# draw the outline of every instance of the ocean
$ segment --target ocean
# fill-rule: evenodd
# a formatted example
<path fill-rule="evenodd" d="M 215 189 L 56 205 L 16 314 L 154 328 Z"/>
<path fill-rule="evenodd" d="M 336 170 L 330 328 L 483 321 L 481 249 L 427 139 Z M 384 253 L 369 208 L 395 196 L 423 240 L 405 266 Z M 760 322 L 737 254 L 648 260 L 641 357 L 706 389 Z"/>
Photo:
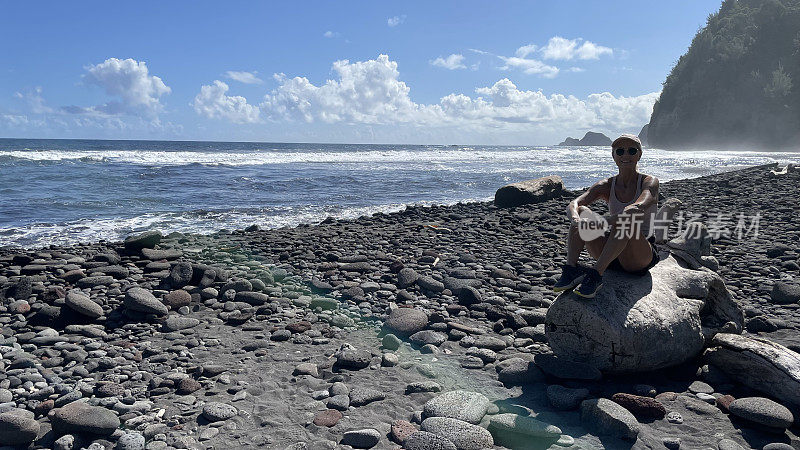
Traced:
<path fill-rule="evenodd" d="M 608 147 L 550 147 L 454 146 L 143 141 L 0 139 L 0 246 L 33 247 L 122 239 L 131 233 L 156 228 L 164 232 L 212 233 L 222 229 L 240 229 L 255 223 L 264 229 L 320 222 L 327 217 L 352 218 L 377 212 L 398 211 L 411 204 L 422 205 L 491 200 L 497 188 L 507 183 L 556 174 L 562 177 L 568 189 L 585 187 L 616 172 Z M 800 162 L 800 153 L 692 151 L 686 152 L 646 149 L 639 166 L 642 171 L 666 180 L 700 176 L 768 162 Z"/>

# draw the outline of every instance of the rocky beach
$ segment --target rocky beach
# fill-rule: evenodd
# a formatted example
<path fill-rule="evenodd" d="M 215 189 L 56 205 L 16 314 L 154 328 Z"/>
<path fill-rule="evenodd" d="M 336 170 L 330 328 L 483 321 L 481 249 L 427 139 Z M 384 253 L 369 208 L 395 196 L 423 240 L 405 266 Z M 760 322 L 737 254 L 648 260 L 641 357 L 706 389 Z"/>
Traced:
<path fill-rule="evenodd" d="M 692 256 L 692 242 L 658 246 L 662 257 L 649 282 L 656 288 L 669 278 L 676 304 L 656 297 L 653 316 L 668 317 L 672 309 L 686 311 L 655 340 L 622 348 L 623 330 L 630 322 L 650 331 L 658 325 L 648 311 L 634 307 L 623 325 L 602 311 L 603 297 L 574 307 L 608 321 L 607 338 L 595 336 L 594 357 L 613 340 L 611 365 L 599 368 L 586 362 L 591 355 L 567 355 L 569 346 L 553 305 L 568 305 L 569 295 L 551 292 L 565 259 L 566 205 L 578 192 L 560 191 L 532 204 L 500 209 L 490 202 L 408 207 L 400 212 L 267 230 L 256 227 L 207 235 L 149 232 L 124 240 L 32 249 L 0 248 L 0 448 L 94 449 L 248 448 L 307 449 L 362 448 L 447 449 L 522 448 L 800 449 L 800 268 L 797 170 L 775 175 L 773 166 L 759 166 L 720 174 L 661 183 L 662 196 L 681 200 L 680 211 L 705 223 L 710 236 Z M 612 274 L 618 304 L 643 281 Z M 671 344 L 670 339 L 690 341 L 668 355 L 679 363 L 669 364 L 647 349 Z M 721 223 L 735 231 L 741 213 L 747 216 L 743 239 L 721 232 Z"/>

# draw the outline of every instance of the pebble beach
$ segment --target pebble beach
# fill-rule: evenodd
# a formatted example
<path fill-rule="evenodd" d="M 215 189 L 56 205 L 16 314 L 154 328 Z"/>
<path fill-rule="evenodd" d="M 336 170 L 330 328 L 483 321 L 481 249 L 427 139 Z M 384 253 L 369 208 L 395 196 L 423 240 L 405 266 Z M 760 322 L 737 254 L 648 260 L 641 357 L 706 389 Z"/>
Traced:
<path fill-rule="evenodd" d="M 116 243 L 109 241 L 28 249 L 0 247 L 0 445 L 23 448 L 88 449 L 257 448 L 294 449 L 374 448 L 441 449 L 523 448 L 537 449 L 590 448 L 783 449 L 800 448 L 797 405 L 740 384 L 699 356 L 683 364 L 655 372 L 620 375 L 603 374 L 552 357 L 544 324 L 548 308 L 558 296 L 551 290 L 565 261 L 566 205 L 579 192 L 569 191 L 548 201 L 511 208 L 496 208 L 490 201 L 409 207 L 396 212 L 265 230 L 254 227 L 205 235 L 149 231 Z M 771 164 L 661 184 L 661 195 L 681 199 L 684 214 L 718 227 L 711 249 L 729 292 L 745 314 L 745 335 L 761 336 L 800 353 L 800 224 L 796 221 L 799 172 L 773 176 Z M 741 215 L 747 218 L 743 238 L 719 230 L 734 230 Z"/>

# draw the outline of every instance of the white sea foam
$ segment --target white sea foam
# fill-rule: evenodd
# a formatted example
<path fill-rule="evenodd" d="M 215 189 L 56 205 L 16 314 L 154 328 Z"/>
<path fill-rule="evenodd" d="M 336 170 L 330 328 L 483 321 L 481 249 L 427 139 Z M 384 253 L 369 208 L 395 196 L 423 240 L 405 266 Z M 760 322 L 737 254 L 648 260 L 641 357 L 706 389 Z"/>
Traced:
<path fill-rule="evenodd" d="M 241 229 L 254 224 L 266 229 L 271 229 L 318 223 L 328 217 L 339 219 L 352 219 L 377 213 L 389 213 L 402 210 L 409 205 L 403 204 L 385 204 L 381 205 L 357 207 L 319 206 L 272 208 L 263 210 L 196 211 L 183 213 L 155 213 L 123 218 L 87 218 L 60 224 L 38 223 L 20 227 L 0 228 L 0 246 L 19 246 L 34 247 L 48 245 L 66 245 L 87 242 L 123 240 L 128 235 L 152 229 L 157 229 L 165 233 L 173 232 L 207 234 L 215 233 L 222 229 Z M 491 198 L 472 198 L 459 200 L 464 202 L 487 201 Z M 422 201 L 413 203 L 415 205 L 431 205 L 435 202 Z M 435 204 L 454 204 L 459 202 L 454 201 Z"/>
<path fill-rule="evenodd" d="M 482 164 L 504 164 L 528 162 L 555 168 L 563 164 L 564 168 L 594 164 L 601 160 L 610 161 L 607 147 L 562 147 L 486 148 L 476 149 L 469 147 L 448 148 L 431 147 L 423 150 L 396 149 L 391 150 L 321 151 L 288 151 L 278 150 L 225 152 L 203 151 L 99 150 L 0 150 L 0 158 L 4 157 L 32 161 L 74 161 L 124 163 L 148 166 L 176 166 L 193 164 L 238 166 L 280 164 L 384 164 L 388 167 L 404 162 L 415 166 L 462 163 L 473 165 Z M 721 162 L 743 161 L 743 165 L 749 165 L 772 162 L 800 161 L 800 152 L 729 152 L 701 151 L 681 152 L 646 149 L 645 160 L 669 162 L 678 166 L 706 165 L 717 165 Z"/>

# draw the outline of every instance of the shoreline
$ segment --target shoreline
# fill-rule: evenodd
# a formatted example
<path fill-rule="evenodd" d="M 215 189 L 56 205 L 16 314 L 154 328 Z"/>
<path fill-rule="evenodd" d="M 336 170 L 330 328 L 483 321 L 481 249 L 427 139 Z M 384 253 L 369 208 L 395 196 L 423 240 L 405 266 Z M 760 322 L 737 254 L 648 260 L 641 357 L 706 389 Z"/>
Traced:
<path fill-rule="evenodd" d="M 481 422 L 463 433 L 491 448 L 518 448 L 493 428 L 494 444 L 487 444 L 487 422 L 500 413 L 515 413 L 559 428 L 559 438 L 533 438 L 533 448 L 658 448 L 679 438 L 682 448 L 717 448 L 725 438 L 744 448 L 760 448 L 770 443 L 800 444 L 800 429 L 795 425 L 777 434 L 735 418 L 697 393 L 707 392 L 741 398 L 765 395 L 731 380 L 699 358 L 662 371 L 584 380 L 551 375 L 532 377 L 536 355 L 549 353 L 543 318 L 556 296 L 550 289 L 564 260 L 565 197 L 505 210 L 486 202 L 408 208 L 399 212 L 278 229 L 155 238 L 146 235 L 127 243 L 92 243 L 44 250 L 0 251 L 0 375 L 0 407 L 20 412 L 40 447 L 54 448 L 56 438 L 87 446 L 93 441 L 106 448 L 129 439 L 149 450 L 177 448 L 337 448 L 356 438 L 376 439 L 376 448 L 395 448 L 410 431 L 417 430 L 431 400 L 466 394 L 487 408 Z M 717 239 L 711 249 L 733 298 L 745 309 L 747 334 L 764 336 L 800 352 L 800 305 L 773 302 L 770 287 L 783 277 L 800 277 L 796 244 L 800 229 L 793 221 L 798 173 L 769 178 L 768 165 L 662 184 L 663 196 L 681 198 L 686 211 L 763 213 L 761 236 L 750 240 Z M 562 410 L 552 392 L 609 399 L 616 393 L 637 393 L 680 415 L 682 427 L 664 418 L 638 420 L 635 444 L 590 428 L 574 405 Z M 382 327 L 395 310 L 405 317 L 390 337 Z M 475 288 L 469 299 L 456 293 L 468 286 Z M 476 393 L 444 395 L 457 390 Z"/>
<path fill-rule="evenodd" d="M 390 212 L 377 211 L 369 214 L 352 217 L 342 217 L 328 216 L 322 219 L 318 219 L 312 222 L 300 222 L 295 225 L 288 225 L 272 228 L 259 228 L 263 230 L 270 230 L 277 231 L 300 227 L 317 226 L 329 220 L 342 221 L 356 221 L 364 217 L 371 217 L 375 215 L 389 215 L 398 214 L 408 208 L 431 207 L 451 207 L 457 205 L 481 205 L 492 204 L 493 200 L 489 199 L 485 201 L 457 201 L 445 203 L 428 203 L 424 201 L 401 205 L 396 207 L 390 206 Z M 103 240 L 90 240 L 66 244 L 53 243 L 40 246 L 0 246 L 0 253 L 16 251 L 32 251 L 75 246 L 98 244 L 117 245 L 121 244 L 122 240 Z M 660 183 L 663 185 L 692 179 L 714 177 L 722 174 L 757 168 L 773 168 L 779 163 L 767 163 L 717 173 L 709 175 L 691 176 L 673 179 Z M 235 232 L 244 230 L 244 228 L 238 229 L 230 229 L 222 228 L 215 231 L 204 233 L 174 231 L 174 233 L 186 236 L 195 235 L 212 237 L 229 232 Z M 579 189 L 567 189 L 568 195 L 577 195 L 589 188 L 587 186 Z M 360 207 L 357 209 L 368 208 L 383 208 L 382 205 L 374 206 Z"/>

